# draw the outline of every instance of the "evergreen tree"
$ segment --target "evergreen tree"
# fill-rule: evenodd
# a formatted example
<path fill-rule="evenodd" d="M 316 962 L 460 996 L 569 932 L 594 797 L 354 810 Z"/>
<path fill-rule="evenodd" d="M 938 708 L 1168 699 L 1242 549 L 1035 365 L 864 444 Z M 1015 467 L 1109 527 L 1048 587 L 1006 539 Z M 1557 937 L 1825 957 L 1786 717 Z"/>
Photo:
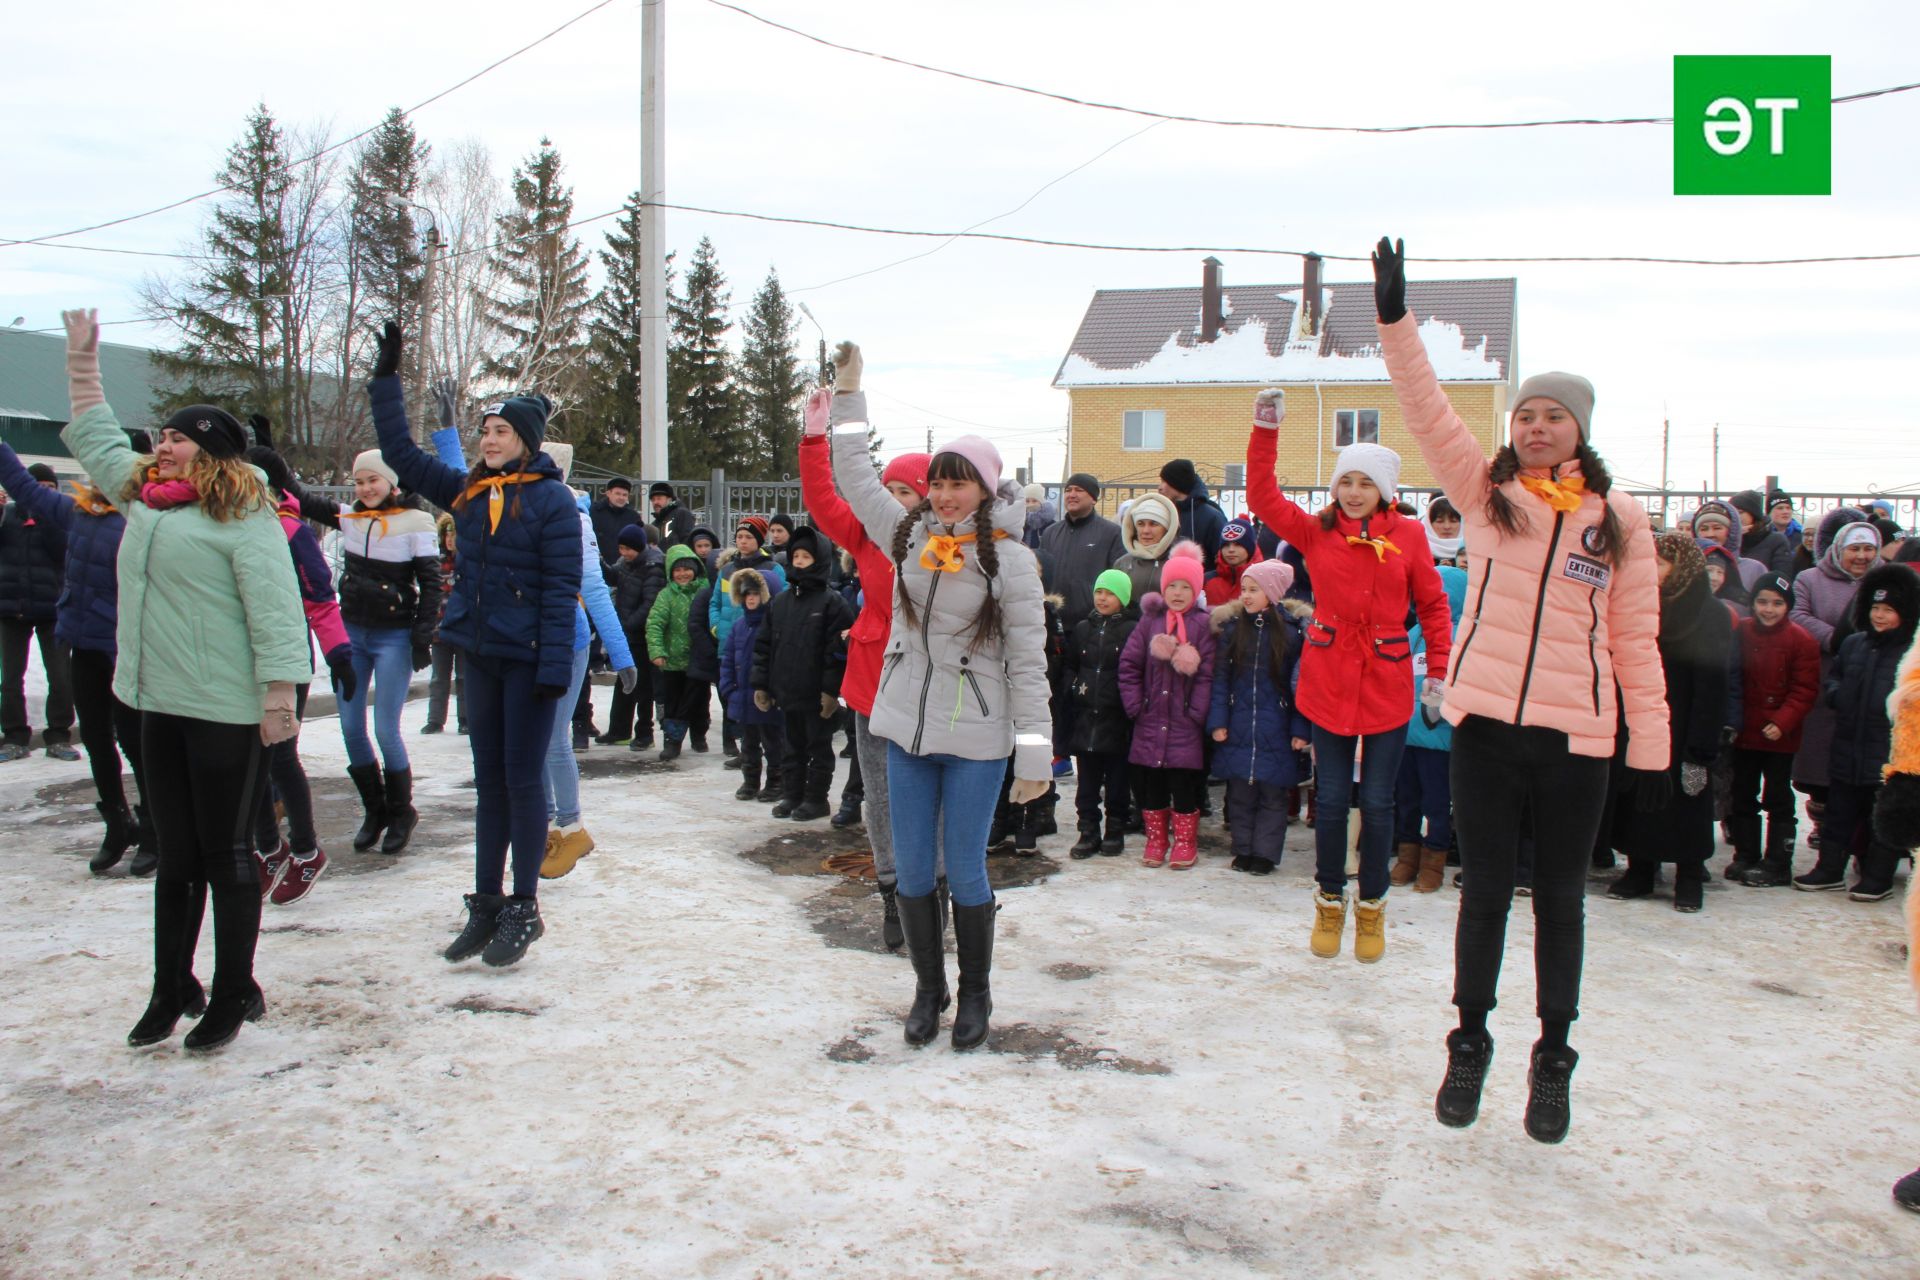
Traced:
<path fill-rule="evenodd" d="M 739 363 L 745 455 L 742 459 L 742 475 L 751 479 L 781 479 L 796 474 L 807 375 L 796 353 L 795 314 L 785 295 L 776 271 L 772 269 L 752 301 L 744 321 L 744 341 Z"/>
<path fill-rule="evenodd" d="M 668 354 L 669 465 L 672 476 L 699 477 L 716 467 L 738 466 L 741 453 L 738 406 L 732 359 L 724 338 L 732 323 L 727 317 L 730 296 L 710 239 L 703 237 L 685 274 L 681 293 L 668 292 L 672 330 Z"/>
<path fill-rule="evenodd" d="M 606 247 L 597 253 L 606 277 L 593 302 L 590 322 L 589 389 L 571 431 L 580 459 L 627 476 L 636 473 L 641 463 L 642 365 L 641 326 L 642 279 L 647 262 L 641 240 L 641 193 L 635 192 L 606 236 Z"/>
<path fill-rule="evenodd" d="M 481 372 L 511 392 L 543 392 L 556 403 L 556 419 L 563 420 L 576 406 L 584 380 L 587 314 L 590 302 L 585 251 L 566 229 L 573 216 L 573 191 L 561 182 L 562 163 L 559 153 L 544 136 L 538 148 L 515 173 L 512 182 L 513 207 L 498 219 L 500 242 L 494 251 L 500 277 L 499 295 L 486 301 L 486 318 L 502 341 L 502 354 L 487 358 Z"/>
<path fill-rule="evenodd" d="M 357 313 L 373 321 L 355 326 L 369 334 L 387 319 L 396 319 L 411 338 L 418 335 L 424 279 L 424 266 L 414 208 L 431 149 L 418 138 L 408 118 L 396 106 L 360 147 L 347 182 L 350 233 L 348 267 Z M 403 385 L 415 386 L 413 362 L 422 349 L 418 340 L 409 342 L 403 352 Z M 415 406 L 415 412 L 424 412 L 426 406 Z"/>

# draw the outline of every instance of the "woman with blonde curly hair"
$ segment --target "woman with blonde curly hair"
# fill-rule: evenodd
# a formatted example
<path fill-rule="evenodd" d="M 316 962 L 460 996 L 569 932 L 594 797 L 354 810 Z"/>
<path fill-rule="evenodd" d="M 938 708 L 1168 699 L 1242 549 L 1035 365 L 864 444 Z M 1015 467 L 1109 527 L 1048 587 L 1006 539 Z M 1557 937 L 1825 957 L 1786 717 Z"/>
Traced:
<path fill-rule="evenodd" d="M 191 967 L 204 895 L 212 890 L 216 970 L 205 1014 L 184 1039 L 189 1051 L 219 1048 L 265 1011 L 252 971 L 262 905 L 251 831 L 267 773 L 267 748 L 298 733 L 295 686 L 313 678 L 300 593 L 279 520 L 260 473 L 243 459 L 248 433 L 229 413 L 210 405 L 187 406 L 165 420 L 149 457 L 136 455 L 101 391 L 96 314 L 90 310 L 65 312 L 72 419 L 61 436 L 101 492 L 116 494 L 127 521 L 117 560 L 120 589 L 114 694 L 141 714 L 145 786 L 161 855 L 155 882 L 154 982 L 149 1006 L 127 1038 L 135 1047 L 162 1042 L 201 995 Z"/>

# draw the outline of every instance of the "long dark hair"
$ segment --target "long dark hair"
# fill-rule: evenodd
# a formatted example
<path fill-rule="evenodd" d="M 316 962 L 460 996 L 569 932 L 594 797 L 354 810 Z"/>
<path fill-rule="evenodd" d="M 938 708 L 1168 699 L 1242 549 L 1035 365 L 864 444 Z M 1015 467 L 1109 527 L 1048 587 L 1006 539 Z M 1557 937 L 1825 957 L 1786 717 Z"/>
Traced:
<path fill-rule="evenodd" d="M 980 570 L 987 579 L 987 591 L 969 640 L 969 651 L 977 650 L 988 637 L 997 633 L 1000 621 L 1000 609 L 995 586 L 998 570 L 993 519 L 996 498 L 975 467 L 958 453 L 943 452 L 933 456 L 928 469 L 928 482 L 939 480 L 971 482 L 980 486 L 986 495 L 974 514 L 975 550 Z M 905 586 L 903 568 L 914 530 L 932 508 L 931 497 L 925 497 L 903 514 L 894 531 L 890 553 L 895 565 L 895 594 L 903 616 L 909 627 L 919 626 L 912 599 Z"/>
<path fill-rule="evenodd" d="M 1244 610 L 1236 619 L 1227 656 L 1230 676 L 1236 676 L 1258 658 L 1253 648 L 1264 641 L 1267 650 L 1269 673 L 1276 687 L 1290 696 L 1285 672 L 1288 650 L 1288 637 L 1285 616 L 1277 602 L 1271 602 L 1263 615 L 1265 625 L 1256 625 L 1254 613 Z"/>
<path fill-rule="evenodd" d="M 1603 499 L 1603 514 L 1591 552 L 1617 565 L 1624 551 L 1625 533 L 1615 511 L 1606 499 L 1611 487 L 1611 476 L 1603 460 L 1584 440 L 1576 448 L 1575 457 L 1580 463 L 1586 489 Z M 1528 516 L 1511 501 L 1501 486 L 1519 475 L 1520 463 L 1514 447 L 1509 444 L 1500 449 L 1490 464 L 1490 488 L 1486 509 L 1487 518 L 1504 537 L 1516 535 L 1528 528 Z"/>

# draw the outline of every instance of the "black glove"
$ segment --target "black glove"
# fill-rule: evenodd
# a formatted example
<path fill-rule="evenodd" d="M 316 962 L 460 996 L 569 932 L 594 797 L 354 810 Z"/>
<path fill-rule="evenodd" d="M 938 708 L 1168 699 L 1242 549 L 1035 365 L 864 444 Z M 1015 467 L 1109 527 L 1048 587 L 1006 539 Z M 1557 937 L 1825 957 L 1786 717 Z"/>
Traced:
<path fill-rule="evenodd" d="M 256 445 L 270 449 L 274 448 L 271 420 L 261 413 L 250 414 L 248 420 Z"/>
<path fill-rule="evenodd" d="M 432 659 L 430 647 L 424 646 L 414 646 L 411 651 L 412 670 L 416 672 L 423 670 L 431 665 Z"/>
<path fill-rule="evenodd" d="M 1394 323 L 1406 315 L 1406 284 L 1404 260 L 1404 241 L 1394 242 L 1383 236 L 1372 256 L 1375 285 L 1377 316 L 1382 323 Z"/>
<path fill-rule="evenodd" d="M 444 377 L 434 382 L 433 387 L 438 411 L 440 427 L 444 429 L 457 427 L 457 409 L 455 395 L 456 384 L 454 378 Z"/>
<path fill-rule="evenodd" d="M 1874 833 L 1882 843 L 1904 851 L 1920 847 L 1920 775 L 1896 772 L 1887 775 L 1874 805 L 1873 815 Z"/>
<path fill-rule="evenodd" d="M 536 684 L 535 689 L 536 697 L 542 701 L 555 701 L 563 697 L 567 691 L 565 686 L 542 684 Z"/>
<path fill-rule="evenodd" d="M 376 359 L 373 374 L 375 378 L 398 375 L 400 368 L 402 341 L 401 329 L 396 321 L 387 321 L 383 327 L 378 342 Z"/>
<path fill-rule="evenodd" d="M 325 655 L 325 660 L 338 701 L 351 701 L 354 697 L 358 687 L 356 674 L 352 664 L 350 646 L 340 644 Z"/>
<path fill-rule="evenodd" d="M 1634 795 L 1637 809 L 1644 813 L 1655 813 L 1665 809 L 1672 803 L 1674 787 L 1671 773 L 1667 770 L 1647 770 L 1629 769 L 1630 787 Z"/>

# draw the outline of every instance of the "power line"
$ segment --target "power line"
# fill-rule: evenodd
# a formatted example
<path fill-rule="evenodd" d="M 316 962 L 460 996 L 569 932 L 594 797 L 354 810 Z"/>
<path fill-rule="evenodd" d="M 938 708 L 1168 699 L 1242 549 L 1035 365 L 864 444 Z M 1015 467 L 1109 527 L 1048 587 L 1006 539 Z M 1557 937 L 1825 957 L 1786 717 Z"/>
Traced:
<path fill-rule="evenodd" d="M 1503 122 L 1410 124 L 1385 126 L 1317 125 L 1287 122 L 1227 119 L 1161 112 L 1143 108 L 1096 101 L 944 68 L 836 42 L 776 21 L 724 0 L 707 0 L 710 4 L 824 47 L 959 80 L 1078 106 L 1145 117 L 1162 121 L 1227 127 L 1363 134 L 1394 134 L 1433 131 L 1470 131 L 1572 126 L 1644 125 L 1673 123 L 1672 117 L 1569 118 Z M 1920 81 L 1864 91 L 1831 99 L 1837 105 L 1920 89 Z"/>
<path fill-rule="evenodd" d="M 601 0 L 538 38 L 506 55 L 455 84 L 425 99 L 400 114 L 407 117 L 442 99 L 544 43 L 594 13 L 611 5 L 615 0 Z M 143 212 L 124 216 L 67 231 L 26 239 L 0 238 L 0 247 L 41 244 L 144 219 L 221 194 L 234 188 L 222 185 Z M 382 126 L 383 120 L 309 155 L 286 163 L 270 173 L 281 174 L 310 163 L 364 138 Z"/>

